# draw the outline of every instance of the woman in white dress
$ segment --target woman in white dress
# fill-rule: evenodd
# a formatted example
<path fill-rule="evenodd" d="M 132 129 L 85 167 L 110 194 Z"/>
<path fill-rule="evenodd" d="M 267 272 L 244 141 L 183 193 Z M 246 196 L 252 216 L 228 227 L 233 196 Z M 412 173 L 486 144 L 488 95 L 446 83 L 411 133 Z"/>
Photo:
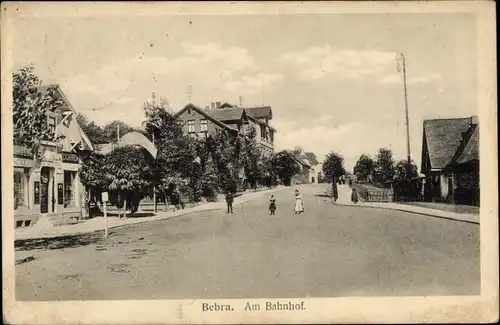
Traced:
<path fill-rule="evenodd" d="M 295 190 L 295 197 L 296 201 L 294 210 L 295 214 L 299 214 L 303 212 L 304 212 L 303 196 L 302 195 L 299 191 L 300 190 Z"/>

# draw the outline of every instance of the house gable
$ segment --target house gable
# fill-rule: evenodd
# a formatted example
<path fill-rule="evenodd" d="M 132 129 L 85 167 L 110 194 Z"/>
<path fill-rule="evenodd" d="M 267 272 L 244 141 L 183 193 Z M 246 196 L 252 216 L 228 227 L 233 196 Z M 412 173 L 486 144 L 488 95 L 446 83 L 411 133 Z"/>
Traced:
<path fill-rule="evenodd" d="M 444 119 L 426 120 L 424 121 L 425 145 L 426 146 L 429 158 L 429 163 L 428 170 L 441 170 L 451 162 L 462 141 L 462 136 L 469 128 L 470 118 L 458 118 L 456 119 Z"/>
<path fill-rule="evenodd" d="M 63 151 L 71 152 L 79 144 L 81 149 L 93 151 L 94 149 L 93 145 L 88 137 L 81 128 L 76 118 L 77 113 L 64 93 L 59 85 L 46 85 L 41 87 L 39 92 L 44 93 L 50 88 L 54 88 L 56 94 L 62 102 L 62 104 L 56 111 L 57 116 L 56 121 L 57 128 L 56 129 L 57 134 L 63 136 L 60 141 L 63 146 Z"/>
<path fill-rule="evenodd" d="M 178 119 L 181 115 L 188 111 L 188 114 L 190 110 L 193 110 L 199 114 L 212 122 L 221 128 L 222 128 L 233 133 L 238 131 L 238 130 L 227 125 L 209 113 L 198 107 L 192 104 L 188 104 L 182 109 L 173 115 L 174 119 Z"/>

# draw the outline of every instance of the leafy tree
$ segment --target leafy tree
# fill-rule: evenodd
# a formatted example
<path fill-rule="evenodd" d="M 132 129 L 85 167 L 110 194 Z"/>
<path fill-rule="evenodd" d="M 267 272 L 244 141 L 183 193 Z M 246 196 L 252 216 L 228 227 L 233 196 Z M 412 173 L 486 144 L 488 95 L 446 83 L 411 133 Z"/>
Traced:
<path fill-rule="evenodd" d="M 285 186 L 290 186 L 292 177 L 300 172 L 300 168 L 295 160 L 292 156 L 292 154 L 286 151 L 281 151 L 272 158 L 271 165 L 274 172 L 281 180 Z"/>
<path fill-rule="evenodd" d="M 47 112 L 53 112 L 62 105 L 62 102 L 56 94 L 56 87 L 50 87 L 45 90 L 41 90 L 42 82 L 35 74 L 33 66 L 27 66 L 20 69 L 13 73 L 13 137 L 14 143 L 24 146 L 33 151 L 33 153 L 37 153 L 40 140 L 57 140 L 56 136 L 49 127 L 48 123 Z"/>
<path fill-rule="evenodd" d="M 392 154 L 392 150 L 384 148 L 380 148 L 376 157 L 373 168 L 372 175 L 375 182 L 379 183 L 384 184 L 393 180 L 394 176 L 394 160 Z"/>
<path fill-rule="evenodd" d="M 264 176 L 263 159 L 261 152 L 257 146 L 256 139 L 257 134 L 255 129 L 251 128 L 249 132 L 244 136 L 243 140 L 244 144 L 244 148 L 242 156 L 242 163 L 244 167 L 246 177 L 252 187 L 252 188 L 256 188 L 257 182 L 260 179 Z"/>
<path fill-rule="evenodd" d="M 358 179 L 366 181 L 369 177 L 370 176 L 373 169 L 374 163 L 370 156 L 364 154 L 362 155 L 361 155 L 356 164 L 353 170 L 354 174 Z"/>
<path fill-rule="evenodd" d="M 185 189 L 192 199 L 197 200 L 202 188 L 200 182 L 202 174 L 202 170 L 198 161 L 199 154 L 203 156 L 204 146 L 203 142 L 191 138 L 183 134 L 182 126 L 179 121 L 175 119 L 163 102 L 158 104 L 146 102 L 144 108 L 146 118 L 143 124 L 146 134 L 151 140 L 154 136 L 154 143 L 158 151 L 157 154 L 155 175 L 157 180 L 156 185 L 159 191 L 170 195 L 172 191 L 173 187 Z"/>
<path fill-rule="evenodd" d="M 412 161 L 410 165 L 409 165 L 407 160 L 401 160 L 395 165 L 394 170 L 394 180 L 397 182 L 408 181 L 418 176 L 418 168 L 413 161 Z"/>
<path fill-rule="evenodd" d="M 78 113 L 76 117 L 78 123 L 83 132 L 87 135 L 92 143 L 97 145 L 110 142 L 108 137 L 101 126 L 97 125 L 94 121 L 90 121 L 84 114 Z"/>
<path fill-rule="evenodd" d="M 330 152 L 326 157 L 323 163 L 323 172 L 326 178 L 330 181 L 334 182 L 339 177 L 345 175 L 346 172 L 344 166 L 344 158 L 339 154 L 334 152 Z"/>
<path fill-rule="evenodd" d="M 241 139 L 230 134 L 224 130 L 219 130 L 214 134 L 209 136 L 208 141 L 208 149 L 210 152 L 216 167 L 219 183 L 223 190 L 234 192 L 237 190 L 239 179 L 239 174 L 242 168 L 241 158 L 242 144 Z"/>
<path fill-rule="evenodd" d="M 127 133 L 135 131 L 141 131 L 136 128 L 130 126 L 124 122 L 118 120 L 114 120 L 103 127 L 102 130 L 107 140 L 107 142 L 116 142 L 118 139 L 118 129 L 119 131 L 119 136 L 121 137 Z"/>
<path fill-rule="evenodd" d="M 333 197 L 335 203 L 338 198 L 337 181 L 338 177 L 345 175 L 346 172 L 344 166 L 344 158 L 339 154 L 335 152 L 330 152 L 326 157 L 323 163 L 323 172 L 325 176 L 328 180 L 332 181 Z"/>

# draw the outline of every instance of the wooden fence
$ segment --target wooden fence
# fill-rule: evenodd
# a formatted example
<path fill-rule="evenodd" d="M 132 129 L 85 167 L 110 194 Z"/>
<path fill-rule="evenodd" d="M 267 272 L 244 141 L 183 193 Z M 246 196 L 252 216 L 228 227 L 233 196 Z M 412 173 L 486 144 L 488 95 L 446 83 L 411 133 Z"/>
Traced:
<path fill-rule="evenodd" d="M 393 202 L 394 193 L 392 189 L 374 188 L 365 187 L 360 184 L 352 184 L 356 190 L 358 194 L 359 199 L 364 202 Z"/>

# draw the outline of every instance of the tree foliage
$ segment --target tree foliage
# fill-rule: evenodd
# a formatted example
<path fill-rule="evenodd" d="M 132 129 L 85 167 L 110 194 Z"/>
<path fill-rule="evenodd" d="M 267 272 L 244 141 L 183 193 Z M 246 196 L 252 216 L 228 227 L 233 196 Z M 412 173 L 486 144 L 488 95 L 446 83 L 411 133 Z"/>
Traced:
<path fill-rule="evenodd" d="M 76 117 L 78 123 L 83 132 L 86 134 L 91 142 L 92 143 L 98 146 L 99 144 L 108 143 L 110 142 L 108 137 L 104 132 L 102 127 L 98 125 L 93 121 L 90 121 L 87 116 L 79 112 Z"/>
<path fill-rule="evenodd" d="M 344 158 L 339 154 L 335 152 L 330 152 L 326 157 L 323 163 L 323 172 L 325 176 L 329 181 L 333 181 L 337 178 L 345 174 L 344 162 Z"/>
<path fill-rule="evenodd" d="M 373 169 L 374 163 L 370 156 L 363 154 L 362 154 L 356 163 L 353 170 L 354 175 L 360 180 L 364 180 L 364 181 L 368 180 L 368 179 L 371 174 Z"/>
<path fill-rule="evenodd" d="M 407 181 L 408 181 L 418 176 L 418 168 L 413 161 L 409 164 L 408 165 L 408 160 L 401 160 L 395 165 L 394 170 L 394 181 L 398 182 Z"/>
<path fill-rule="evenodd" d="M 235 192 L 238 187 L 240 173 L 243 167 L 241 156 L 242 150 L 242 139 L 231 134 L 224 130 L 218 130 L 216 133 L 208 137 L 208 149 L 213 159 L 216 168 L 219 184 L 224 191 L 228 191 Z"/>
<path fill-rule="evenodd" d="M 383 184 L 392 181 L 394 177 L 394 161 L 391 149 L 380 148 L 377 154 L 374 164 L 372 174 L 374 181 Z"/>
<path fill-rule="evenodd" d="M 40 140 L 55 140 L 55 135 L 49 127 L 47 113 L 53 112 L 63 104 L 61 99 L 57 96 L 55 87 L 50 87 L 45 90 L 41 90 L 42 82 L 35 74 L 33 66 L 27 66 L 20 69 L 13 73 L 13 139 L 15 144 L 23 145 L 34 152 L 37 150 L 37 145 Z"/>
<path fill-rule="evenodd" d="M 262 154 L 260 150 L 257 146 L 256 138 L 257 134 L 255 128 L 251 128 L 249 132 L 243 137 L 244 150 L 242 156 L 242 163 L 244 167 L 246 177 L 248 181 L 252 187 L 256 187 L 257 181 L 264 177 L 264 163 Z"/>
<path fill-rule="evenodd" d="M 291 182 L 292 177 L 300 172 L 300 168 L 297 162 L 292 156 L 292 154 L 286 151 L 281 151 L 273 157 L 270 163 L 270 168 L 273 172 L 275 174 L 280 178 L 284 185 L 289 186 Z"/>

